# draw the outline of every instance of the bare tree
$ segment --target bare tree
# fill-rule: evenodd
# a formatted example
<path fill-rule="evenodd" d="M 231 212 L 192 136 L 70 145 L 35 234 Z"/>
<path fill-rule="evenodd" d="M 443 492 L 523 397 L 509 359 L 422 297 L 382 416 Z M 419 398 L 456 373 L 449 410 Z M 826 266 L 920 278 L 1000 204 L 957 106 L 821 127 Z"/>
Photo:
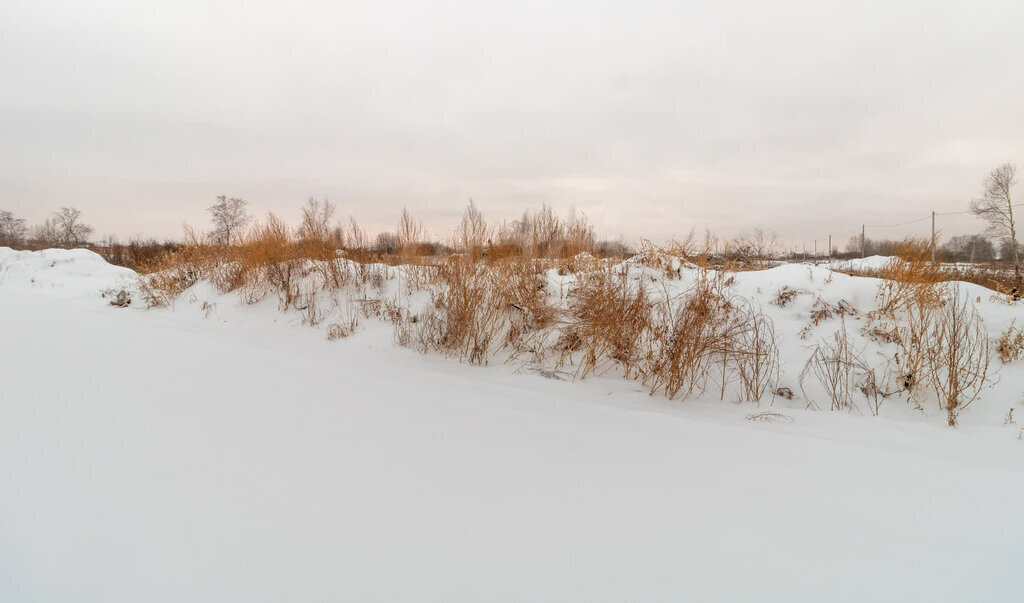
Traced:
<path fill-rule="evenodd" d="M 0 211 L 0 245 L 5 246 L 19 245 L 23 242 L 26 234 L 25 220 L 16 218 L 10 211 Z"/>
<path fill-rule="evenodd" d="M 461 223 L 456 232 L 455 247 L 473 258 L 477 258 L 481 256 L 488 229 L 484 218 L 471 199 L 464 212 Z"/>
<path fill-rule="evenodd" d="M 326 247 L 339 245 L 340 234 L 330 225 L 336 210 L 335 206 L 327 200 L 319 201 L 311 197 L 302 211 L 302 223 L 299 228 L 298 233 L 300 240 L 307 244 L 312 243 Z"/>
<path fill-rule="evenodd" d="M 425 232 L 422 224 L 413 218 L 406 208 L 403 209 L 397 232 L 395 234 L 397 238 L 396 244 L 398 253 L 408 254 L 415 253 L 417 247 L 425 240 Z"/>
<path fill-rule="evenodd" d="M 55 231 L 57 244 L 67 248 L 77 247 L 87 242 L 88 237 L 93 231 L 92 227 L 81 222 L 81 211 L 75 208 L 64 207 L 59 211 L 54 213 L 51 219 L 53 228 Z"/>
<path fill-rule="evenodd" d="M 208 208 L 213 226 L 213 231 L 209 234 L 215 243 L 223 245 L 230 244 L 241 235 L 241 230 L 252 220 L 247 211 L 247 202 L 240 198 L 222 196 L 217 196 L 217 202 Z"/>
<path fill-rule="evenodd" d="M 40 224 L 32 227 L 29 234 L 29 241 L 34 244 L 39 245 L 43 245 L 49 247 L 56 247 L 59 243 L 59 239 L 54 219 L 52 217 L 46 219 Z"/>
<path fill-rule="evenodd" d="M 1011 194 L 1012 187 L 1017 183 L 1016 172 L 1016 166 L 1010 163 L 1005 163 L 992 171 L 986 178 L 983 185 L 984 189 L 983 197 L 971 201 L 970 208 L 973 213 L 988 222 L 988 233 L 1003 239 L 1011 244 L 1011 259 L 1013 263 L 1016 279 L 1019 285 L 1020 279 L 1020 256 L 1016 234 L 1016 227 Z"/>
<path fill-rule="evenodd" d="M 398 248 L 398 239 L 394 232 L 382 232 L 377 235 L 374 245 L 374 252 L 381 254 L 395 254 Z"/>

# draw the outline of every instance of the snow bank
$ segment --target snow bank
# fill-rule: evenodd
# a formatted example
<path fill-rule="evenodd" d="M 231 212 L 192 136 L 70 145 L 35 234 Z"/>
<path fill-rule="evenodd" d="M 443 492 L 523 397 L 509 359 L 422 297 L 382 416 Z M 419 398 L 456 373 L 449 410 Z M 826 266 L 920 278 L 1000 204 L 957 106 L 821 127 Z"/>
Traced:
<path fill-rule="evenodd" d="M 47 289 L 3 287 L 0 316 L 5 318 L 0 363 L 0 602 L 96 603 L 262 601 L 850 601 L 1013 601 L 1024 589 L 1019 560 L 1024 558 L 1024 443 L 1016 439 L 1018 426 L 985 421 L 956 430 L 929 423 L 790 409 L 787 422 L 748 422 L 757 406 L 712 400 L 682 403 L 646 395 L 633 381 L 594 378 L 576 384 L 523 373 L 501 363 L 482 369 L 395 347 L 389 326 L 371 322 L 347 339 L 329 343 L 314 329 L 292 327 L 275 308 L 256 309 L 265 330 L 203 317 L 198 307 L 208 291 L 170 311 L 117 310 L 70 302 Z M 786 265 L 775 270 L 738 275 L 738 287 L 768 299 L 778 284 L 868 300 L 872 282 Z M 804 325 L 809 292 L 773 316 Z M 221 296 L 218 313 L 231 321 L 252 309 Z M 1020 388 L 1008 390 L 996 407 L 1020 406 Z M 107 280 L 101 270 L 88 288 L 94 290 Z"/>
<path fill-rule="evenodd" d="M 50 249 L 42 251 L 15 251 L 6 247 L 0 247 L 0 290 L 10 291 L 21 288 L 45 290 L 65 296 L 97 296 L 106 289 L 128 287 L 138 275 L 130 269 L 110 265 L 99 255 L 86 249 Z"/>
<path fill-rule="evenodd" d="M 891 256 L 883 256 L 876 255 L 863 258 L 857 258 L 845 260 L 833 260 L 832 265 L 836 270 L 866 271 L 879 270 L 886 267 L 893 259 Z"/>

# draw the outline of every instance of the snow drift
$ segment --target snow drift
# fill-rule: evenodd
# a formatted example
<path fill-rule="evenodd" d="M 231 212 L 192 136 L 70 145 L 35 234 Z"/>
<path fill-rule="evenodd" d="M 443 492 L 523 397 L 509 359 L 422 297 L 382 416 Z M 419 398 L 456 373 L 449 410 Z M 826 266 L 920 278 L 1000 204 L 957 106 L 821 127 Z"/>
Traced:
<path fill-rule="evenodd" d="M 0 601 L 546 600 L 1015 601 L 1024 585 L 1016 564 L 1024 555 L 1024 526 L 1017 520 L 1024 495 L 1024 450 L 1016 424 L 1003 425 L 1002 416 L 1020 404 L 1020 368 L 1010 364 L 956 431 L 895 400 L 880 417 L 808 411 L 801 400 L 741 404 L 711 396 L 684 402 L 649 396 L 637 382 L 606 376 L 574 382 L 548 378 L 516 362 L 479 368 L 396 346 L 391 324 L 366 318 L 350 337 L 328 342 L 321 329 L 353 310 L 326 305 L 320 328 L 308 328 L 303 309 L 282 313 L 273 297 L 251 305 L 200 280 L 165 311 L 111 308 L 99 293 L 131 277 L 80 252 L 26 255 L 0 250 L 0 306 L 5 342 L 0 368 Z M 783 382 L 795 378 L 809 345 L 799 337 L 817 298 L 868 309 L 878 283 L 804 266 L 735 275 L 735 290 L 760 302 L 782 336 Z M 1019 316 L 1020 308 L 988 301 L 988 291 L 970 289 L 990 330 Z M 408 294 L 401 270 L 393 270 L 378 288 L 383 299 L 399 296 L 410 308 L 430 303 L 423 291 Z M 571 285 L 572 275 L 548 274 L 552 297 Z M 784 308 L 770 302 L 783 285 L 801 292 Z M 774 408 L 789 421 L 748 421 L 747 416 Z"/>

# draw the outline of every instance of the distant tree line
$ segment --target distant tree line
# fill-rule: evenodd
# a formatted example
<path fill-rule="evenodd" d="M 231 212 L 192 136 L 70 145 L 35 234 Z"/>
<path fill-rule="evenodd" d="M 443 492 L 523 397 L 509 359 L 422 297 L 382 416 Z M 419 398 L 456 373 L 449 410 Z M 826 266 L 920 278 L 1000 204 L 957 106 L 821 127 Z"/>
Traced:
<path fill-rule="evenodd" d="M 80 210 L 70 207 L 63 207 L 38 225 L 28 228 L 24 219 L 15 217 L 13 213 L 8 211 L 0 211 L 0 245 L 11 246 L 33 245 L 38 246 L 72 248 L 89 245 L 89 238 L 93 232 L 93 228 L 82 221 Z"/>

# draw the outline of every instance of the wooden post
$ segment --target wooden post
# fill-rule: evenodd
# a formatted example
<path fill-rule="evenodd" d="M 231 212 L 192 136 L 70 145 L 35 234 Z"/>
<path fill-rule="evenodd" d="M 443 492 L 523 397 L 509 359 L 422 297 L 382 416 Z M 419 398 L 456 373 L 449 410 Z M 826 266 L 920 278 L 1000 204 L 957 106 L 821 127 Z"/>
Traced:
<path fill-rule="evenodd" d="M 931 219 L 931 224 L 932 228 L 931 237 L 931 260 L 933 264 L 935 262 L 936 244 L 935 218 L 936 213 L 932 210 Z"/>

